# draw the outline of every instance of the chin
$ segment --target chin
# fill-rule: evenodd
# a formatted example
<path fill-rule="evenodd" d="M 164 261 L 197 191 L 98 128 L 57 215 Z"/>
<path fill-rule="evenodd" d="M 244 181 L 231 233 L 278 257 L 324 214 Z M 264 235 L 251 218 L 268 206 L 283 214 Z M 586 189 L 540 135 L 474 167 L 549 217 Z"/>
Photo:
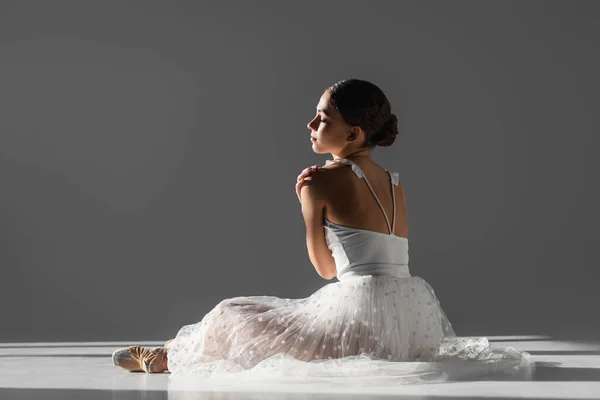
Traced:
<path fill-rule="evenodd" d="M 317 154 L 322 154 L 327 152 L 324 152 L 318 142 L 313 142 L 312 145 L 313 152 Z"/>

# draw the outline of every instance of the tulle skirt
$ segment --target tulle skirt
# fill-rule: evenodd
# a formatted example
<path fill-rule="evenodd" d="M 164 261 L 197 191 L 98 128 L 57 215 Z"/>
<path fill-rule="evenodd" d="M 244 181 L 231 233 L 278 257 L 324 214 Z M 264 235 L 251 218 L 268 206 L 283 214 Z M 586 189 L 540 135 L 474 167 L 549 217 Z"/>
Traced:
<path fill-rule="evenodd" d="M 321 382 L 365 385 L 380 384 L 429 383 L 500 376 L 530 379 L 535 364 L 528 353 L 509 347 L 492 349 L 486 337 L 457 337 L 430 285 L 419 276 L 404 278 L 366 275 L 350 277 L 324 286 L 306 298 L 292 299 L 269 296 L 247 296 L 225 299 L 196 323 L 182 327 L 168 346 L 168 368 L 173 375 L 191 375 L 214 382 L 253 382 L 288 383 Z"/>

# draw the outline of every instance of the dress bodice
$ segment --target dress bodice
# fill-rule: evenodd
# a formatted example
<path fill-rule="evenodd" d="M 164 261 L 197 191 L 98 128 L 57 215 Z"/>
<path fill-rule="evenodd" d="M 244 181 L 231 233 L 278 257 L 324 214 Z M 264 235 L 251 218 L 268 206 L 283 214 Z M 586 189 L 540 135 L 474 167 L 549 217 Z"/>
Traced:
<path fill-rule="evenodd" d="M 378 275 L 396 276 L 402 278 L 411 276 L 408 267 L 409 256 L 408 251 L 408 239 L 394 234 L 395 220 L 395 191 L 391 190 L 394 197 L 394 208 L 391 225 L 384 209 L 363 172 L 357 164 L 351 160 L 342 158 L 327 161 L 326 166 L 337 161 L 351 166 L 354 173 L 360 179 L 364 179 L 379 205 L 388 224 L 389 234 L 345 226 L 333 223 L 325 218 L 324 223 L 327 243 L 335 260 L 337 272 L 337 278 L 341 280 L 351 276 Z M 390 177 L 390 183 L 396 187 L 399 183 L 398 172 L 390 172 L 386 170 Z"/>

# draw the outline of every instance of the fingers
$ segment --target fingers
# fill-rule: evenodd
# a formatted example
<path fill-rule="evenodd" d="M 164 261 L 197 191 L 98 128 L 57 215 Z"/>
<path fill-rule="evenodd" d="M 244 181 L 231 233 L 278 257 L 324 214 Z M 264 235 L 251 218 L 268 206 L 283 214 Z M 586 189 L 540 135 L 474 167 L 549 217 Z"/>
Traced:
<path fill-rule="evenodd" d="M 320 167 L 317 165 L 313 165 L 313 166 L 305 168 L 297 178 L 296 188 L 296 192 L 299 200 L 301 202 L 300 196 L 300 192 L 303 185 L 305 181 L 310 180 L 313 178 L 309 176 L 312 172 L 314 172 Z"/>
<path fill-rule="evenodd" d="M 306 181 L 311 180 L 312 180 L 312 177 L 308 176 L 299 180 L 296 184 L 296 190 L 298 197 L 300 196 L 300 192 L 302 187 Z"/>
<path fill-rule="evenodd" d="M 297 180 L 299 180 L 303 177 L 306 176 L 311 173 L 310 169 L 308 168 L 305 169 L 298 175 Z"/>
<path fill-rule="evenodd" d="M 302 178 L 301 176 L 297 182 L 297 186 L 299 183 L 300 185 L 306 181 L 308 180 L 312 180 L 312 177 L 310 176 L 302 176 Z"/>
<path fill-rule="evenodd" d="M 313 178 L 311 177 L 304 177 L 296 183 L 296 192 L 299 200 L 301 201 L 300 198 L 300 194 L 301 190 L 304 185 L 305 181 L 310 180 Z"/>
<path fill-rule="evenodd" d="M 310 175 L 310 174 L 318 169 L 318 167 L 319 166 L 315 165 L 304 169 L 301 173 L 297 178 L 297 181 L 299 181 L 304 177 Z"/>

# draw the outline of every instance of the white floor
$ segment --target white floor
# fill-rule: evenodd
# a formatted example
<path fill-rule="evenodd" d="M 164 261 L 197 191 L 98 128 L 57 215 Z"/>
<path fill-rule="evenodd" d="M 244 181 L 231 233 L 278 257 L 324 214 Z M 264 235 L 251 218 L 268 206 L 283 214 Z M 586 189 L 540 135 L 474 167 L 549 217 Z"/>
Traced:
<path fill-rule="evenodd" d="M 332 398 L 372 399 L 393 397 L 398 398 L 495 398 L 510 399 L 533 398 L 537 399 L 554 398 L 575 399 L 600 398 L 600 343 L 564 342 L 551 340 L 547 337 L 488 337 L 493 346 L 510 346 L 531 352 L 537 364 L 535 376 L 532 381 L 501 381 L 455 382 L 426 385 L 406 385 L 393 388 L 334 388 L 323 386 L 287 386 L 283 388 L 253 389 L 208 387 L 189 378 L 179 377 L 167 373 L 161 374 L 132 373 L 112 365 L 111 354 L 115 349 L 135 344 L 150 347 L 162 345 L 165 341 L 147 342 L 132 341 L 120 342 L 68 343 L 0 343 L 0 399 L 174 399 L 258 399 L 275 398 L 279 399 Z"/>

